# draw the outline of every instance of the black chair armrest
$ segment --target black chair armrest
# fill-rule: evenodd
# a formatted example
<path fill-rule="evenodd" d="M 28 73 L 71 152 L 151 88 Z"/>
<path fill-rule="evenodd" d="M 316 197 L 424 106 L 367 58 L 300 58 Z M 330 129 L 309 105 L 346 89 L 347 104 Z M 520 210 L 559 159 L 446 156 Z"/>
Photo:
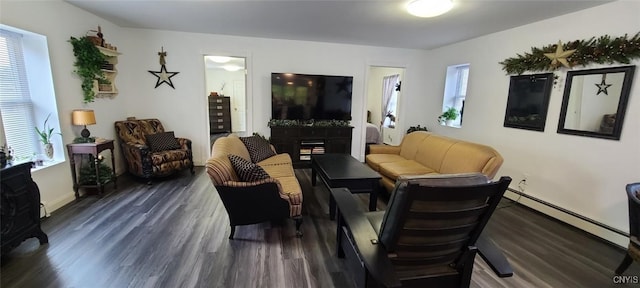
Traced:
<path fill-rule="evenodd" d="M 386 287 L 401 287 L 401 282 L 396 276 L 395 270 L 389 258 L 387 252 L 378 240 L 378 236 L 368 220 L 348 189 L 344 188 L 334 188 L 331 192 L 336 202 L 340 217 L 338 223 L 344 223 L 350 232 L 357 247 L 361 258 L 370 275 L 379 283 Z"/>

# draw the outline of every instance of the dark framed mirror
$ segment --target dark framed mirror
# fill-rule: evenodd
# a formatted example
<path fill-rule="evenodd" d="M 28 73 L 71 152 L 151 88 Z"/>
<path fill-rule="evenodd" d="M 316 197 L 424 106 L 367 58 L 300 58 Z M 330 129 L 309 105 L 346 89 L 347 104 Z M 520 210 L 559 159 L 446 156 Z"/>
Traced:
<path fill-rule="evenodd" d="M 618 67 L 572 71 L 568 71 L 564 92 L 562 105 L 557 133 L 620 140 L 625 113 L 633 77 L 635 66 L 622 66 Z"/>
<path fill-rule="evenodd" d="M 505 112 L 504 127 L 517 128 L 538 131 L 544 131 L 551 89 L 553 85 L 554 77 L 553 73 L 511 76 L 506 110 Z"/>

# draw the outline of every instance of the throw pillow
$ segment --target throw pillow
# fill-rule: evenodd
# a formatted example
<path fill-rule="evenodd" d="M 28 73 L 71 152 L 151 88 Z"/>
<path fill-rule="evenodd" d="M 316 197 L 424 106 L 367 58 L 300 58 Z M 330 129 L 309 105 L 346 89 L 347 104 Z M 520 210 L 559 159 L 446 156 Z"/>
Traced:
<path fill-rule="evenodd" d="M 152 152 L 157 152 L 169 150 L 180 149 L 181 147 L 176 139 L 173 130 L 168 132 L 164 132 L 153 134 L 146 135 L 147 144 Z"/>
<path fill-rule="evenodd" d="M 240 137 L 240 139 L 246 147 L 249 153 L 252 162 L 257 163 L 263 160 L 276 155 L 276 153 L 272 150 L 269 142 L 263 138 L 259 136 L 251 136 L 247 137 Z"/>
<path fill-rule="evenodd" d="M 270 177 L 263 168 L 237 155 L 229 154 L 228 157 L 233 167 L 241 181 L 246 182 L 251 182 L 260 180 L 270 178 Z"/>

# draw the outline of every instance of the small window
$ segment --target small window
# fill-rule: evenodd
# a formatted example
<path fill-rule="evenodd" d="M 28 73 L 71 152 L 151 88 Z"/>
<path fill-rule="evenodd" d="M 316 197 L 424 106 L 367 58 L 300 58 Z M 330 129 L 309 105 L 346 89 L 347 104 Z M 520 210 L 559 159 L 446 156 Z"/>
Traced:
<path fill-rule="evenodd" d="M 395 124 L 398 111 L 398 95 L 400 91 L 401 83 L 399 74 L 395 74 L 393 75 L 385 76 L 383 79 L 383 89 L 382 93 L 383 97 L 382 102 L 383 100 L 382 107 L 386 112 L 386 116 L 383 120 L 383 127 L 391 128 L 395 128 Z"/>
<path fill-rule="evenodd" d="M 464 106 L 466 98 L 467 85 L 469 73 L 470 64 L 463 64 L 459 65 L 455 65 L 447 67 L 445 87 L 442 109 L 443 113 L 452 108 L 456 110 L 458 116 L 453 120 L 446 125 L 457 127 L 461 127 L 464 113 Z"/>

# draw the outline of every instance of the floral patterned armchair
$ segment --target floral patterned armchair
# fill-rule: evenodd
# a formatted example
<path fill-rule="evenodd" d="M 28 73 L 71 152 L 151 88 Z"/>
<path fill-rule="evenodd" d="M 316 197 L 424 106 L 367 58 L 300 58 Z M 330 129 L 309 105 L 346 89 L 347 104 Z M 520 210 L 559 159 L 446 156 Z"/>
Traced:
<path fill-rule="evenodd" d="M 114 125 L 119 139 L 121 149 L 127 165 L 127 171 L 135 176 L 142 177 L 148 180 L 148 184 L 151 184 L 151 178 L 166 176 L 185 169 L 190 169 L 191 174 L 194 174 L 194 166 L 192 156 L 191 140 L 184 138 L 173 137 L 173 132 L 165 132 L 163 125 L 158 119 L 131 119 L 123 121 L 116 121 Z"/>

